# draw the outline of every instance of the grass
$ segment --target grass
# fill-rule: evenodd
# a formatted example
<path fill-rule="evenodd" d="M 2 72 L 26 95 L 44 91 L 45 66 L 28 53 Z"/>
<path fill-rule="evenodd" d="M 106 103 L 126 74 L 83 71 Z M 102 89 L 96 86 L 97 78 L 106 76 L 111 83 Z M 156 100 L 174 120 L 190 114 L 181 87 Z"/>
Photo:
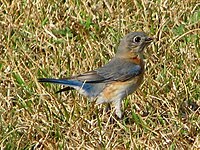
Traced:
<path fill-rule="evenodd" d="M 200 3 L 194 0 L 187 1 L 158 1 L 154 0 L 148 1 L 142 0 L 132 1 L 128 0 L 122 1 L 88 1 L 84 0 L 54 1 L 21 1 L 17 0 L 9 1 L 2 0 L 0 4 L 0 81 L 1 85 L 0 92 L 0 148 L 5 149 L 170 149 L 200 149 L 200 69 Z M 125 116 L 123 120 L 116 120 L 112 117 L 113 113 L 105 113 L 104 106 L 96 106 L 85 98 L 74 91 L 55 95 L 55 91 L 60 89 L 59 85 L 41 84 L 36 81 L 38 77 L 65 77 L 94 69 L 106 63 L 113 57 L 120 40 L 125 34 L 131 31 L 142 31 L 146 32 L 155 38 L 154 43 L 149 46 L 145 53 L 146 69 L 144 83 L 136 92 L 124 100 L 123 107 L 125 111 Z"/>

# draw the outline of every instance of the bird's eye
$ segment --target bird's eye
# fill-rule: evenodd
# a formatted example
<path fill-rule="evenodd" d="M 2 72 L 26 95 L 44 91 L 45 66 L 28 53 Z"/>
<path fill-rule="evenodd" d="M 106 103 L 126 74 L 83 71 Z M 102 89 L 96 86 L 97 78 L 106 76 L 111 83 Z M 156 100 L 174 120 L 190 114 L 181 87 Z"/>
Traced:
<path fill-rule="evenodd" d="M 133 38 L 133 42 L 135 43 L 139 43 L 141 41 L 141 37 L 137 36 Z"/>

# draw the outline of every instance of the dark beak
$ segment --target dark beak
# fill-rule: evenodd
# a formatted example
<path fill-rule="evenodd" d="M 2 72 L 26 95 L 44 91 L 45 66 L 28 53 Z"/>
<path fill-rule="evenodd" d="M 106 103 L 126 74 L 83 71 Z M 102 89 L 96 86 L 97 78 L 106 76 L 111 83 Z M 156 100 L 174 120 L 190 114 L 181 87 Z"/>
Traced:
<path fill-rule="evenodd" d="M 151 37 L 147 37 L 145 40 L 146 43 L 148 43 L 152 42 L 153 38 Z"/>

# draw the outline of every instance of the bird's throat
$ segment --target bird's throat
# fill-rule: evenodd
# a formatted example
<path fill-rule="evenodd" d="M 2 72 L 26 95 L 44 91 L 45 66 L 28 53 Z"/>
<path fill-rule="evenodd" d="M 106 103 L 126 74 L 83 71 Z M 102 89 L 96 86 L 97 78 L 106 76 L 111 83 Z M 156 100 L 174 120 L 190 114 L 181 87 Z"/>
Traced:
<path fill-rule="evenodd" d="M 140 58 L 141 57 L 137 55 L 131 58 L 131 60 L 136 64 L 141 64 L 142 63 L 142 59 Z"/>

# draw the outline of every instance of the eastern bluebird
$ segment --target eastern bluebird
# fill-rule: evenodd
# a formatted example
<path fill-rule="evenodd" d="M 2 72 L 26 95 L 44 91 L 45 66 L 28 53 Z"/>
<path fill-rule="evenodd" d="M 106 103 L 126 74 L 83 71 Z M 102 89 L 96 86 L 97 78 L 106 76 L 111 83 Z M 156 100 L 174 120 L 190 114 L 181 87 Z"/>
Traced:
<path fill-rule="evenodd" d="M 61 84 L 67 86 L 56 93 L 69 90 L 76 89 L 80 93 L 92 99 L 96 99 L 96 104 L 108 103 L 112 103 L 114 106 L 116 115 L 120 118 L 122 118 L 121 104 L 123 99 L 133 92 L 139 87 L 143 80 L 144 68 L 143 53 L 144 49 L 153 39 L 149 37 L 143 32 L 130 32 L 122 39 L 120 43 L 116 54 L 114 58 L 108 63 L 102 67 L 79 75 L 66 78 L 62 79 L 46 78 L 41 78 L 37 80 L 40 82 L 45 82 Z"/>

